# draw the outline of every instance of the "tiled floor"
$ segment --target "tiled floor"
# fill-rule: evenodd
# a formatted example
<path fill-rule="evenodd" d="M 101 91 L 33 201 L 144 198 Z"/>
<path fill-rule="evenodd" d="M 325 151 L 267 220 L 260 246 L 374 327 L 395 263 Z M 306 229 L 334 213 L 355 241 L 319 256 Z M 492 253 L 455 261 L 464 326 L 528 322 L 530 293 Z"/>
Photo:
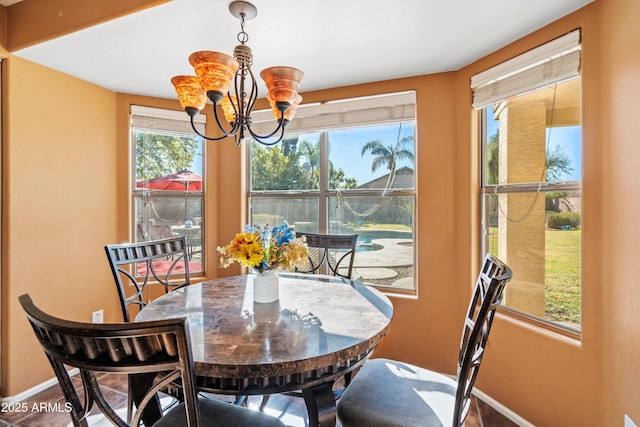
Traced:
<path fill-rule="evenodd" d="M 0 427 L 6 426 L 29 427 L 61 427 L 72 426 L 69 414 L 65 412 L 65 401 L 57 384 L 17 404 L 11 406 L 5 405 L 0 416 Z M 295 427 L 307 427 L 306 412 L 303 399 L 278 395 L 273 395 L 264 411 L 279 418 L 288 426 Z M 474 399 L 471 411 L 466 421 L 465 427 L 517 427 L 517 425 L 480 400 Z M 98 378 L 107 398 L 124 418 L 126 414 L 126 377 L 121 374 L 104 374 Z M 96 407 L 89 419 L 89 426 L 112 426 L 99 413 Z M 259 396 L 249 397 L 248 407 L 257 410 L 261 400 Z"/>

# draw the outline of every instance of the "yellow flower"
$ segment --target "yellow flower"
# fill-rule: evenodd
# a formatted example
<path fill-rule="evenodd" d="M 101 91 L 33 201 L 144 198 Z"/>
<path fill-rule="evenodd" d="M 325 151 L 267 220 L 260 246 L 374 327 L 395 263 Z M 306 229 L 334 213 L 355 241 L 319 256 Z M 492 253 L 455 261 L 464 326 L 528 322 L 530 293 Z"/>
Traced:
<path fill-rule="evenodd" d="M 280 268 L 289 269 L 304 265 L 307 261 L 308 248 L 303 239 L 296 238 L 292 228 L 285 223 L 280 226 L 271 228 L 264 226 L 247 227 L 247 231 L 236 234 L 234 239 L 227 245 L 223 247 L 217 247 L 217 251 L 220 255 L 220 267 L 225 268 L 235 262 L 247 267 L 260 271 Z"/>
<path fill-rule="evenodd" d="M 252 240 L 253 241 L 248 241 L 240 246 L 238 251 L 237 258 L 240 263 L 246 266 L 251 268 L 255 267 L 261 263 L 264 256 L 264 250 L 258 241 Z"/>
<path fill-rule="evenodd" d="M 287 261 L 287 267 L 291 269 L 297 267 L 303 266 L 308 260 L 308 248 L 301 238 L 296 238 L 288 244 L 284 249 L 284 257 Z"/>

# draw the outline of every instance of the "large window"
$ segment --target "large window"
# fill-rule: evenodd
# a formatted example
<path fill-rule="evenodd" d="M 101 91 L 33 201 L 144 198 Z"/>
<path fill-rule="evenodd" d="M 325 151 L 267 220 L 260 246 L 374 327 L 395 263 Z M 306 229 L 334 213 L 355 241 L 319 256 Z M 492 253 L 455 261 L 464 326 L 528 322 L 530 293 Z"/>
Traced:
<path fill-rule="evenodd" d="M 284 140 L 271 148 L 252 141 L 250 152 L 251 171 L 250 220 L 252 224 L 276 224 L 286 221 L 299 232 L 339 234 L 358 234 L 358 249 L 355 259 L 353 276 L 368 283 L 404 291 L 414 290 L 414 257 L 415 163 L 416 132 L 415 125 L 415 92 L 331 102 L 316 106 L 300 106 Z"/>
<path fill-rule="evenodd" d="M 192 132 L 186 113 L 145 107 L 131 106 L 132 123 L 133 167 L 135 179 L 132 191 L 134 202 L 133 224 L 135 232 L 135 241 L 154 240 L 183 234 L 186 238 L 190 262 L 190 273 L 203 272 L 205 224 L 203 220 L 203 140 Z M 204 127 L 204 121 L 197 124 Z"/>
<path fill-rule="evenodd" d="M 483 196 L 484 216 L 483 225 L 484 249 L 506 262 L 514 270 L 513 278 L 506 291 L 504 305 L 510 309 L 570 331 L 579 331 L 581 323 L 581 120 L 581 80 L 579 74 L 579 32 L 574 32 L 489 71 L 493 76 L 485 79 L 488 86 L 495 85 L 492 90 L 484 90 L 476 80 L 473 103 L 482 110 L 483 157 Z"/>

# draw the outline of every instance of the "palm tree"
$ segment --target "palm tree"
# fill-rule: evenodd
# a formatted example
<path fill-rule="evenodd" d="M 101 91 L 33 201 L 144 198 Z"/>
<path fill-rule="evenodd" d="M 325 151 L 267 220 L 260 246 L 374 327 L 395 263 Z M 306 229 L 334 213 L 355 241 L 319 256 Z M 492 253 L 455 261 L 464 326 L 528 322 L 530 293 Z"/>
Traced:
<path fill-rule="evenodd" d="M 301 143 L 299 151 L 302 156 L 306 158 L 306 160 L 303 164 L 303 175 L 306 180 L 306 189 L 319 189 L 320 163 L 320 141 L 310 141 L 305 139 Z"/>
<path fill-rule="evenodd" d="M 391 186 L 397 166 L 397 162 L 401 160 L 407 160 L 414 161 L 414 153 L 409 149 L 403 147 L 409 144 L 412 144 L 414 137 L 410 135 L 402 138 L 394 145 L 385 146 L 380 138 L 367 142 L 362 148 L 361 154 L 362 158 L 369 151 L 374 157 L 372 164 L 372 172 L 375 172 L 380 167 L 385 166 L 390 172 L 387 187 Z"/>

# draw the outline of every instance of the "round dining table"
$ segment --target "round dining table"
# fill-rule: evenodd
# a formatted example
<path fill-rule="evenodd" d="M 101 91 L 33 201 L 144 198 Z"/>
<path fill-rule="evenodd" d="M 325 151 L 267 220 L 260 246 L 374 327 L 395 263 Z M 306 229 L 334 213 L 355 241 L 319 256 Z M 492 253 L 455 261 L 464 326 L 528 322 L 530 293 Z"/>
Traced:
<path fill-rule="evenodd" d="M 254 303 L 253 298 L 253 275 L 249 274 L 209 280 L 175 290 L 151 302 L 142 309 L 135 320 L 146 321 L 180 317 L 187 317 L 198 390 L 213 393 L 235 395 L 262 395 L 301 390 L 306 403 L 310 426 L 336 426 L 336 405 L 332 388 L 335 380 L 354 370 L 366 360 L 387 333 L 393 313 L 392 303 L 383 293 L 360 282 L 328 276 L 292 273 L 279 273 L 279 300 L 271 303 Z"/>

